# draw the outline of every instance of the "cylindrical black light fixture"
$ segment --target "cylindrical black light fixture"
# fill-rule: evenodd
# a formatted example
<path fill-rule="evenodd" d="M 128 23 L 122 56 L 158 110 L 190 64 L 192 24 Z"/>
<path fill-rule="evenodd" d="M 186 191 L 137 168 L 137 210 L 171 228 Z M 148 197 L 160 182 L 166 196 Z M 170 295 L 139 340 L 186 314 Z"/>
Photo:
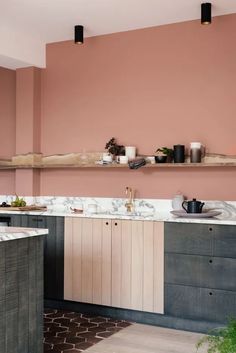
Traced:
<path fill-rule="evenodd" d="M 206 25 L 211 24 L 211 8 L 212 4 L 210 3 L 202 3 L 201 6 L 201 24 Z"/>
<path fill-rule="evenodd" d="M 74 42 L 77 44 L 83 44 L 84 39 L 83 38 L 83 31 L 84 27 L 81 25 L 76 25 L 74 28 Z"/>

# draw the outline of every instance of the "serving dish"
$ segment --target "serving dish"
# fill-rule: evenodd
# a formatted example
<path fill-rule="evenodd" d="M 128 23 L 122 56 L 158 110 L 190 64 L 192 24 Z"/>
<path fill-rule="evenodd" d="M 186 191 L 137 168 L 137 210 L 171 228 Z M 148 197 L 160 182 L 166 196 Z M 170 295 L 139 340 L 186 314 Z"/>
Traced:
<path fill-rule="evenodd" d="M 189 218 L 211 218 L 219 215 L 223 212 L 217 211 L 212 210 L 210 211 L 206 211 L 208 210 L 201 212 L 203 213 L 187 213 L 186 211 L 182 210 L 174 210 L 170 211 L 172 214 L 178 217 Z"/>

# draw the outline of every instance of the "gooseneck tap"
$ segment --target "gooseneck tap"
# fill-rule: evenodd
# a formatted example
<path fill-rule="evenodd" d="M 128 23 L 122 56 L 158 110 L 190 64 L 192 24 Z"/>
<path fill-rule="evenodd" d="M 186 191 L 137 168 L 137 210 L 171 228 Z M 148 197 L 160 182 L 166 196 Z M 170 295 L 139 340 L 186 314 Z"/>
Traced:
<path fill-rule="evenodd" d="M 126 187 L 126 196 L 128 196 L 128 198 L 125 204 L 125 205 L 127 212 L 132 212 L 134 205 L 134 190 L 130 187 Z"/>

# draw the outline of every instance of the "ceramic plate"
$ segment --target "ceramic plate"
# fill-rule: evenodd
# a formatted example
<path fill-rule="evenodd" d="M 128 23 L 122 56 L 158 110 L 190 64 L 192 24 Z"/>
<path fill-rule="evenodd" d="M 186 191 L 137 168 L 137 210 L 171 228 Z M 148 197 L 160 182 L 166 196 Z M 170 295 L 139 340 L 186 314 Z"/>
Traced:
<path fill-rule="evenodd" d="M 200 213 L 186 213 L 186 211 L 178 210 L 172 210 L 174 211 L 169 211 L 174 215 L 179 217 L 190 218 L 209 218 L 217 216 L 221 214 L 223 212 L 217 211 L 207 211 Z"/>

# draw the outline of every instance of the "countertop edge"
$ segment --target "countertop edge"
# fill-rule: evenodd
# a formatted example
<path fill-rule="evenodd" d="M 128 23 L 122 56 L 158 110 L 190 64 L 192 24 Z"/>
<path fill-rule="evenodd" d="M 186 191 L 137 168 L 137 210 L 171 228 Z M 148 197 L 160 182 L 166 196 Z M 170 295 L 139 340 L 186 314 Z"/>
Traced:
<path fill-rule="evenodd" d="M 17 240 L 27 238 L 36 237 L 45 235 L 49 234 L 48 229 L 36 228 L 14 227 L 4 227 L 0 226 L 0 242 L 13 240 Z"/>
<path fill-rule="evenodd" d="M 172 215 L 168 212 L 158 212 L 153 215 L 142 216 L 138 215 L 119 215 L 108 213 L 110 212 L 104 213 L 96 213 L 92 214 L 84 213 L 81 214 L 77 213 L 73 213 L 69 211 L 13 211 L 9 211 L 5 210 L 0 210 L 0 214 L 28 215 L 47 216 L 58 217 L 84 218 L 101 219 L 123 220 L 146 221 L 166 222 L 185 223 L 210 224 L 232 225 L 236 225 L 236 215 L 223 218 L 218 217 L 206 218 L 201 218 L 195 219 L 189 218 L 177 217 Z"/>

